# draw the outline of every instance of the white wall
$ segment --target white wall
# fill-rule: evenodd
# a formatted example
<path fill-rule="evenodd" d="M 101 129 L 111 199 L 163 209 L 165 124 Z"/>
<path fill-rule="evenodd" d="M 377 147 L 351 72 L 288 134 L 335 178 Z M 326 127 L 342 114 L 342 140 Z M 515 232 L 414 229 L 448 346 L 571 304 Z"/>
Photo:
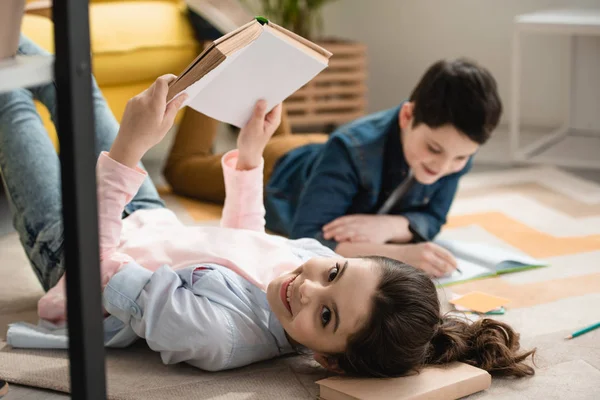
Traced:
<path fill-rule="evenodd" d="M 438 59 L 466 56 L 474 59 L 488 68 L 498 81 L 500 93 L 505 107 L 504 122 L 509 112 L 512 24 L 515 15 L 550 8 L 583 7 L 600 7 L 600 0 L 339 0 L 324 8 L 325 35 L 342 37 L 363 42 L 369 47 L 369 109 L 373 111 L 392 106 L 410 95 L 412 89 L 428 66 Z M 522 123 L 531 125 L 552 126 L 560 124 L 562 112 L 563 73 L 567 58 L 565 37 L 528 37 L 523 43 L 523 72 Z"/>

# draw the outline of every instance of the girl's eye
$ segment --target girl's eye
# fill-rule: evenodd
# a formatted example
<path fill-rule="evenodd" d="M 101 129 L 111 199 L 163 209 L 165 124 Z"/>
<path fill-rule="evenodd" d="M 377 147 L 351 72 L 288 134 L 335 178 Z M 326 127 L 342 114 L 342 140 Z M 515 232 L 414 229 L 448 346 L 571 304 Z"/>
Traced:
<path fill-rule="evenodd" d="M 439 150 L 428 145 L 428 149 L 431 153 L 436 154 L 440 154 L 441 152 L 441 150 Z"/>
<path fill-rule="evenodd" d="M 327 307 L 323 307 L 321 313 L 321 318 L 322 326 L 325 327 L 326 327 L 329 322 L 331 318 L 331 312 Z"/>
<path fill-rule="evenodd" d="M 336 267 L 332 268 L 329 272 L 328 278 L 328 282 L 332 282 L 337 276 L 339 271 L 339 268 L 336 264 Z"/>

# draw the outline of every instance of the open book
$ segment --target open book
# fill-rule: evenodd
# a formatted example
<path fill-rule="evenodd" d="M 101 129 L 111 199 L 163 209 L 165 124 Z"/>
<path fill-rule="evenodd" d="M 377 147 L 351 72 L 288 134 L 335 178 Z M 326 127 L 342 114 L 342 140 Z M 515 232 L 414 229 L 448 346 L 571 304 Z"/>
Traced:
<path fill-rule="evenodd" d="M 436 400 L 457 399 L 488 389 L 491 384 L 491 375 L 484 370 L 459 362 L 455 362 L 442 367 L 436 367 L 432 366 L 424 368 L 419 374 L 396 378 L 386 379 L 367 378 L 367 379 L 338 376 L 317 381 L 320 387 L 319 398 L 325 400 Z"/>
<path fill-rule="evenodd" d="M 451 275 L 437 279 L 438 286 L 444 286 L 497 275 L 548 266 L 544 262 L 525 255 L 507 250 L 494 246 L 478 243 L 444 240 L 436 240 L 435 243 L 447 249 L 456 257 L 459 271 L 454 271 Z"/>
<path fill-rule="evenodd" d="M 255 104 L 260 99 L 267 100 L 267 109 L 271 109 L 303 86 L 328 66 L 331 53 L 319 46 L 263 18 L 259 17 L 213 42 L 169 85 L 168 101 L 185 92 L 190 96 L 184 104 L 210 117 L 241 128 L 249 119 Z"/>

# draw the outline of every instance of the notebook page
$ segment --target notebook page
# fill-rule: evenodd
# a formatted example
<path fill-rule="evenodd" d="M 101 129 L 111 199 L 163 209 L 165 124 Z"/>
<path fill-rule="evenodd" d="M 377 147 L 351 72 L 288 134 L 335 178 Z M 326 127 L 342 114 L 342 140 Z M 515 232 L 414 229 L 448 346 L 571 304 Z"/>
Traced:
<path fill-rule="evenodd" d="M 494 273 L 488 269 L 467 260 L 457 258 L 457 265 L 461 272 L 457 270 L 453 271 L 453 273 L 445 277 L 439 278 L 434 282 L 440 285 L 446 285 L 446 284 L 469 280 L 486 276 L 490 276 Z"/>
<path fill-rule="evenodd" d="M 513 268 L 517 266 L 545 265 L 545 263 L 518 251 L 507 250 L 503 248 L 475 242 L 469 242 L 445 240 L 440 240 L 435 242 L 447 249 L 456 256 L 470 261 L 494 271 L 500 266 L 509 266 Z"/>

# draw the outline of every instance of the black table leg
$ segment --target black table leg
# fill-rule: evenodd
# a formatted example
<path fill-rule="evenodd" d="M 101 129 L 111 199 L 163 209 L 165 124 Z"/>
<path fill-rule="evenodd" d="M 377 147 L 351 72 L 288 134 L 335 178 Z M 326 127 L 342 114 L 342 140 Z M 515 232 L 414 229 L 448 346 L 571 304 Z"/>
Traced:
<path fill-rule="evenodd" d="M 61 162 L 64 230 L 64 248 L 67 282 L 67 306 L 70 344 L 69 349 L 72 399 L 106 399 L 105 367 L 99 262 L 97 209 L 95 167 L 95 142 L 91 85 L 91 67 L 88 0 L 54 0 L 53 12 L 56 56 L 55 67 L 58 101 L 58 126 L 60 133 L 60 158 Z"/>

